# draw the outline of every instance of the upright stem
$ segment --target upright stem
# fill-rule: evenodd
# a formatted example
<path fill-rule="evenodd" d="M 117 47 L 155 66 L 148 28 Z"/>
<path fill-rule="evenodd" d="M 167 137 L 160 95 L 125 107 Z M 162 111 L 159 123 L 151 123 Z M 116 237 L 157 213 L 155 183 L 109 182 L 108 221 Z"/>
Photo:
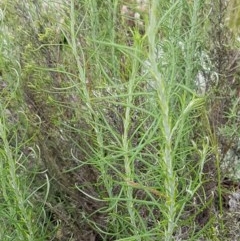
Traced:
<path fill-rule="evenodd" d="M 158 105 L 159 105 L 161 112 L 161 117 L 160 128 L 164 138 L 164 143 L 160 143 L 162 147 L 163 145 L 163 149 L 160 162 L 162 162 L 164 167 L 163 171 L 165 178 L 165 189 L 167 198 L 166 203 L 166 217 L 168 221 L 166 229 L 165 238 L 166 241 L 172 240 L 173 233 L 175 225 L 176 205 L 175 196 L 176 188 L 174 170 L 173 166 L 172 149 L 172 137 L 171 133 L 172 129 L 171 124 L 171 119 L 169 111 L 169 100 L 168 94 L 166 88 L 166 83 L 163 78 L 158 68 L 158 64 L 156 54 L 156 50 L 157 46 L 155 37 L 156 38 L 158 30 L 159 19 L 157 19 L 158 0 L 153 0 L 150 10 L 149 19 L 149 25 L 147 30 L 147 34 L 149 46 L 149 53 L 150 69 L 152 76 L 156 82 L 157 86 Z"/>

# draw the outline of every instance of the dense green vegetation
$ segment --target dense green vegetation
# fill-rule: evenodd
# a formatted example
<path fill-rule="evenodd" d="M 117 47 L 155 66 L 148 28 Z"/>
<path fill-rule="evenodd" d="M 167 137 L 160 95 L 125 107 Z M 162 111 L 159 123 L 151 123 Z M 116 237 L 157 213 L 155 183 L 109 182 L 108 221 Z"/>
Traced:
<path fill-rule="evenodd" d="M 12 240 L 35 241 L 46 240 L 97 241 L 212 240 L 232 240 L 238 236 L 239 222 L 235 216 L 239 208 L 234 210 L 228 201 L 238 185 L 240 166 L 239 158 L 240 140 L 239 132 L 240 95 L 238 35 L 238 5 L 236 0 L 228 7 L 228 1 L 218 0 L 133 1 L 107 0 L 61 0 L 55 1 L 1 0 L 0 57 L 0 86 L 1 90 L 0 109 L 0 216 L 1 220 L 0 239 L 4 241 Z M 229 18 L 232 8 L 236 14 Z"/>

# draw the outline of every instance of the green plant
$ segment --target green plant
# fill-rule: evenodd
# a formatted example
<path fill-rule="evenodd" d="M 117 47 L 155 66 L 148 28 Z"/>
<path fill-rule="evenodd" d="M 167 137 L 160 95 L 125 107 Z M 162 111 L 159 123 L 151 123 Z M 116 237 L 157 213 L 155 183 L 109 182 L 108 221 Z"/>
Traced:
<path fill-rule="evenodd" d="M 218 228 L 224 231 L 223 223 L 217 226 L 218 218 L 209 214 L 211 210 L 215 210 L 214 202 L 218 193 L 220 210 L 218 214 L 222 215 L 220 155 L 218 151 L 218 133 L 209 119 L 208 102 L 211 97 L 199 90 L 197 79 L 204 71 L 202 56 L 208 53 L 207 31 L 210 24 L 207 20 L 210 9 L 209 1 L 161 1 L 153 0 L 143 6 L 138 6 L 139 2 L 87 0 L 72 1 L 46 2 L 13 1 L 14 5 L 4 2 L 6 14 L 2 26 L 6 29 L 1 34 L 3 54 L 1 64 L 3 79 L 9 84 L 4 89 L 2 96 L 0 131 L 2 144 L 1 180 L 2 190 L 0 212 L 5 219 L 3 228 L 8 231 L 5 240 L 16 237 L 20 240 L 41 240 L 41 236 L 56 240 L 90 240 L 96 238 L 103 240 L 196 240 L 202 238 L 216 238 Z M 233 106 L 230 119 L 235 123 L 237 102 Z M 16 127 L 7 123 L 11 118 Z M 214 66 L 207 55 L 208 63 Z M 220 89 L 216 83 L 212 88 Z"/>

